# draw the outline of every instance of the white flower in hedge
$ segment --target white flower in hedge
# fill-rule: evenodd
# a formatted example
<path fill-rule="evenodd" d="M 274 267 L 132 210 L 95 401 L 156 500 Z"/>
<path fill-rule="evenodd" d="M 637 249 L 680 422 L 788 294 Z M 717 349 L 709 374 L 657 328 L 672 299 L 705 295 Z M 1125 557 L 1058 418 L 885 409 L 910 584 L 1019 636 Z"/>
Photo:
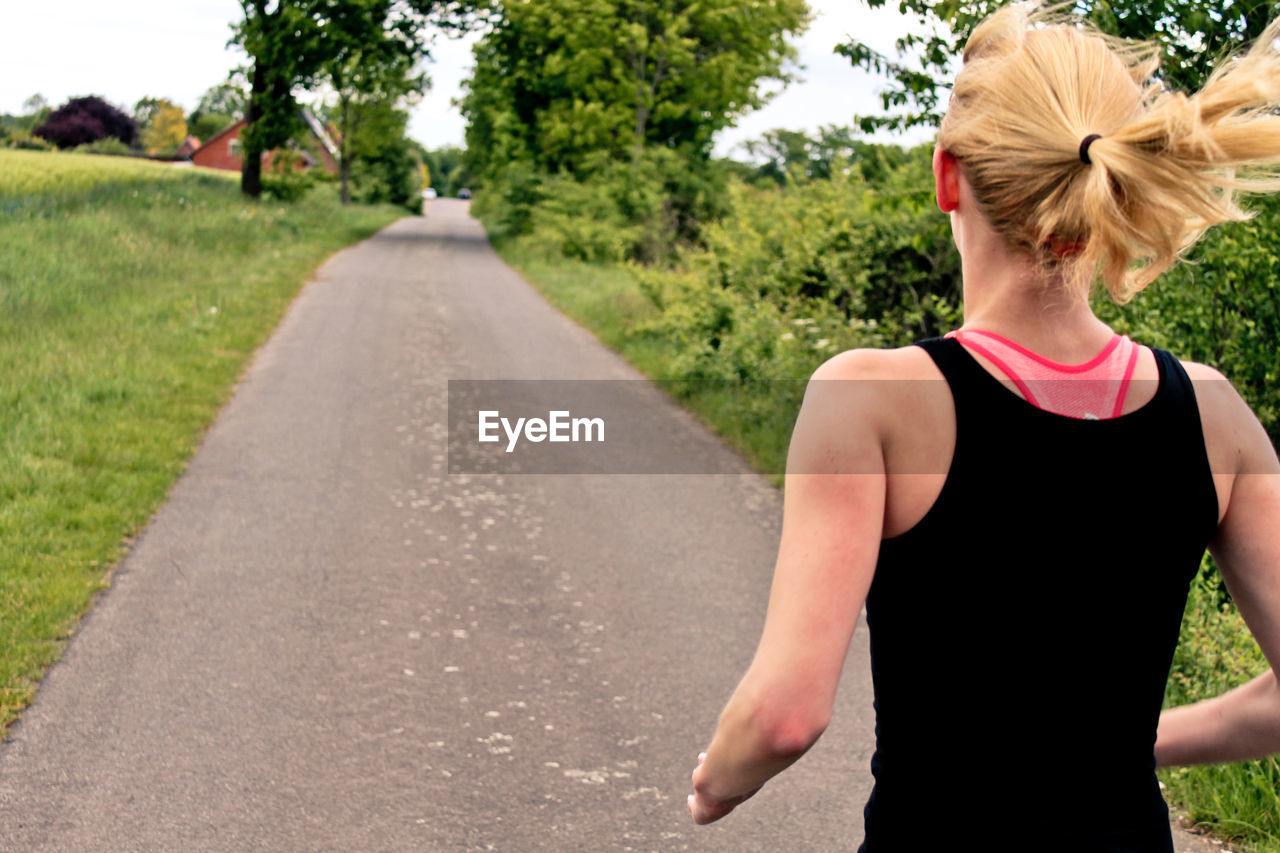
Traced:
<path fill-rule="evenodd" d="M 820 350 L 828 348 L 830 344 L 830 340 L 826 338 L 823 338 L 813 343 L 813 350 Z"/>
<path fill-rule="evenodd" d="M 784 332 L 780 337 L 780 341 L 789 341 L 795 339 L 794 333 L 790 332 Z"/>

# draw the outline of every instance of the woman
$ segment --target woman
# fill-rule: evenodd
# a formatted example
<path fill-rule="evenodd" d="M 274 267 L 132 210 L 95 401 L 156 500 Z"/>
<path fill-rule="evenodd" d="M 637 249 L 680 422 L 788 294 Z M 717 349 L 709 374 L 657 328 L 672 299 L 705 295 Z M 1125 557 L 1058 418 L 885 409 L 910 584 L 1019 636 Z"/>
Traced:
<path fill-rule="evenodd" d="M 895 350 L 853 350 L 829 360 L 813 376 L 790 444 L 781 543 L 764 630 L 755 658 L 724 711 L 711 744 L 694 771 L 689 810 L 699 824 L 721 819 L 812 746 L 828 723 L 849 640 L 866 602 L 877 713 L 875 788 L 864 812 L 864 851 L 942 850 L 967 826 L 979 825 L 983 850 L 1172 851 L 1167 813 L 1154 773 L 1155 766 L 1240 760 L 1280 751 L 1280 688 L 1272 671 L 1215 699 L 1162 713 L 1159 709 L 1189 585 L 1208 546 L 1241 612 L 1274 668 L 1280 654 L 1280 462 L 1257 418 L 1217 371 L 1138 345 L 1080 401 L 1042 393 L 1058 377 L 1098 368 L 1124 343 L 1088 308 L 1087 293 L 1096 279 L 1121 301 L 1148 284 L 1213 224 L 1245 217 L 1232 203 L 1233 189 L 1273 190 L 1280 151 L 1278 21 L 1245 56 L 1225 64 L 1193 98 L 1161 92 L 1151 80 L 1155 52 L 1116 43 L 1073 23 L 1007 6 L 977 27 L 968 42 L 933 160 L 938 204 L 949 215 L 963 267 L 965 322 L 958 334 Z M 1017 352 L 1040 373 L 1030 379 L 1009 360 Z"/>

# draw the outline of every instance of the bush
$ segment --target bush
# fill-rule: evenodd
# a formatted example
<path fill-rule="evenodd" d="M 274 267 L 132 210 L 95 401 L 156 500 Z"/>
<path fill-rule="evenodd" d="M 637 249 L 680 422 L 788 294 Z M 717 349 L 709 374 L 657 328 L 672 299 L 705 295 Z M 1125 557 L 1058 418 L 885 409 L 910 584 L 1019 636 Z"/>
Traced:
<path fill-rule="evenodd" d="M 287 148 L 282 148 L 273 152 L 269 172 L 262 175 L 262 189 L 265 196 L 285 202 L 295 202 L 302 198 L 316 183 L 311 171 L 299 168 L 302 162 L 301 152 Z"/>
<path fill-rule="evenodd" d="M 702 229 L 703 247 L 681 251 L 674 271 L 652 270 L 640 272 L 641 285 L 662 314 L 641 330 L 677 340 L 678 369 L 690 378 L 779 380 L 807 377 L 825 358 L 847 348 L 900 346 L 959 326 L 959 264 L 944 217 L 937 213 L 930 194 L 928 151 L 921 148 L 873 184 L 848 164 L 838 164 L 829 180 L 790 182 L 784 187 L 754 187 L 735 181 L 729 185 L 727 215 Z"/>
<path fill-rule="evenodd" d="M 53 143 L 61 148 L 72 148 L 112 137 L 131 147 L 137 139 L 137 126 L 132 118 L 97 96 L 73 98 L 52 113 L 45 122 L 34 129 L 33 133 Z"/>
<path fill-rule="evenodd" d="M 367 204 L 389 203 L 404 207 L 418 214 L 422 211 L 421 184 L 421 161 L 417 152 L 408 140 L 401 139 L 381 147 L 376 153 L 355 157 L 350 168 L 352 199 Z"/>
<path fill-rule="evenodd" d="M 108 137 L 94 142 L 77 146 L 72 151 L 77 153 L 100 154 L 122 156 L 130 156 L 135 153 L 120 140 L 113 137 Z"/>
<path fill-rule="evenodd" d="M 55 146 L 40 137 L 25 131 L 16 131 L 7 135 L 3 141 L 3 147 L 14 149 L 45 151 L 54 150 Z"/>

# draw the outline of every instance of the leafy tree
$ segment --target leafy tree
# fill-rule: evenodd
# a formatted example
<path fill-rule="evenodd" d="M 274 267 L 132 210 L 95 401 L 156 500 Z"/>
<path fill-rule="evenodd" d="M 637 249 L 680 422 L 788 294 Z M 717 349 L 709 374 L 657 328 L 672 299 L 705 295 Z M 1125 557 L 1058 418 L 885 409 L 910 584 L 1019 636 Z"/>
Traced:
<path fill-rule="evenodd" d="M 349 22 L 361 14 L 370 16 L 364 25 L 375 28 L 397 25 L 388 18 L 393 14 L 411 23 L 417 50 L 426 44 L 419 34 L 430 23 L 449 28 L 466 27 L 478 10 L 486 9 L 489 3 L 471 0 L 328 0 L 240 0 L 244 19 L 234 27 L 233 43 L 240 45 L 252 59 L 249 75 L 250 88 L 246 114 L 249 123 L 240 138 L 244 157 L 241 186 L 244 193 L 254 198 L 261 194 L 261 154 L 285 143 L 300 128 L 295 91 L 312 86 L 328 64 L 345 49 L 332 22 L 340 19 Z"/>
<path fill-rule="evenodd" d="M 49 109 L 50 105 L 41 93 L 35 93 L 23 101 L 23 110 L 28 114 L 39 114 Z"/>
<path fill-rule="evenodd" d="M 188 132 L 204 142 L 208 140 L 245 115 L 248 99 L 247 80 L 242 69 L 234 69 L 225 81 L 207 89 L 186 119 Z"/>
<path fill-rule="evenodd" d="M 827 126 L 820 129 L 818 137 L 813 138 L 800 131 L 776 129 L 755 140 L 744 143 L 747 152 L 760 164 L 755 171 L 755 177 L 769 179 L 782 186 L 791 178 L 829 180 L 834 168 L 855 168 L 868 182 L 876 182 L 902 163 L 905 155 L 899 147 L 874 144 L 855 138 L 857 132 L 847 127 Z"/>
<path fill-rule="evenodd" d="M 48 117 L 51 111 L 47 100 L 41 95 L 37 93 L 27 98 L 23 103 L 24 114 L 0 114 L 0 137 L 13 138 L 8 141 L 12 144 L 19 140 L 30 141 L 31 129 L 35 126 L 44 122 Z"/>
<path fill-rule="evenodd" d="M 208 113 L 200 114 L 194 113 L 187 117 L 188 132 L 203 142 L 207 141 L 238 120 L 236 117 L 214 113 Z"/>
<path fill-rule="evenodd" d="M 468 119 L 466 164 L 487 189 L 473 210 L 493 223 L 517 232 L 539 227 L 581 257 L 612 258 L 619 253 L 642 261 L 666 257 L 675 243 L 696 240 L 700 223 L 715 217 L 722 203 L 726 170 L 711 162 L 714 133 L 768 100 L 762 82 L 789 79 L 787 63 L 795 54 L 787 39 L 805 28 L 810 14 L 805 0 L 762 0 L 748 5 L 736 0 L 705 0 L 696 4 L 671 0 L 541 0 L 535 3 L 509 3 L 475 50 L 476 64 L 460 106 Z M 569 198 L 590 200 L 579 220 L 560 201 Z M 545 201 L 552 204 L 541 217 L 532 215 Z M 615 205 L 612 214 L 601 211 L 600 204 Z"/>
<path fill-rule="evenodd" d="M 945 108 L 944 99 L 964 44 L 975 26 L 1004 3 L 1000 0 L 898 0 L 899 11 L 916 19 L 917 28 L 895 42 L 896 59 L 887 57 L 854 38 L 835 49 L 859 67 L 889 78 L 889 87 L 880 94 L 885 114 L 857 118 L 860 129 L 868 133 L 881 129 L 900 130 L 917 126 L 938 126 Z M 1274 13 L 1273 4 L 1264 0 L 1182 0 L 1155 2 L 1151 0 L 1077 0 L 1074 10 L 1106 33 L 1126 38 L 1159 42 L 1163 53 L 1162 74 L 1170 86 L 1187 92 L 1199 88 L 1220 57 L 1231 48 L 1260 34 Z M 883 7 L 887 0 L 861 0 L 871 8 Z"/>
<path fill-rule="evenodd" d="M 226 80 L 207 89 L 198 102 L 192 115 L 215 114 L 229 116 L 236 120 L 245 114 L 248 100 L 247 81 L 242 69 L 234 69 Z"/>
<path fill-rule="evenodd" d="M 91 143 L 110 137 L 114 138 L 131 147 L 137 138 L 137 125 L 131 117 L 97 96 L 72 98 L 65 104 L 52 112 L 45 121 L 34 129 L 34 133 L 63 149 Z"/>
<path fill-rule="evenodd" d="M 325 21 L 323 32 L 327 55 L 321 66 L 320 77 L 329 85 L 336 103 L 329 112 L 337 125 L 339 140 L 339 163 L 342 203 L 349 203 L 352 158 L 359 155 L 380 156 L 384 147 L 403 138 L 406 122 L 399 121 L 398 108 L 427 85 L 425 78 L 415 67 L 424 51 L 423 31 L 415 13 L 407 7 L 395 5 L 389 0 L 349 0 L 333 7 Z"/>
<path fill-rule="evenodd" d="M 451 197 L 456 195 L 457 190 L 474 183 L 464 162 L 465 152 L 460 146 L 445 146 L 440 148 L 431 150 L 421 149 L 420 155 L 430 171 L 431 185 L 440 196 Z"/>
<path fill-rule="evenodd" d="M 182 108 L 165 99 L 159 99 L 151 113 L 150 118 L 142 132 L 143 144 L 149 153 L 170 152 L 177 148 L 187 136 L 187 125 Z"/>
<path fill-rule="evenodd" d="M 251 58 L 250 91 L 246 113 L 248 124 L 239 137 L 243 159 L 241 189 L 244 194 L 257 199 L 262 193 L 262 154 L 282 145 L 301 128 L 294 89 L 310 84 L 323 57 L 319 36 L 319 4 L 305 0 L 278 0 L 273 4 L 268 0 L 240 0 L 245 18 L 235 27 L 233 41 L 241 46 Z"/>
<path fill-rule="evenodd" d="M 542 0 L 536 3 L 505 3 L 502 17 L 476 48 L 476 65 L 461 106 L 470 123 L 467 134 L 469 163 L 483 176 L 495 172 L 499 163 L 526 159 L 544 171 L 575 170 L 597 150 L 619 157 L 636 156 L 645 146 L 656 145 L 685 151 L 690 156 L 707 158 L 715 133 L 767 99 L 760 87 L 762 81 L 790 79 L 783 66 L 795 54 L 786 37 L 801 32 L 809 19 L 805 0 L 769 0 L 748 5 L 735 0 L 707 0 L 693 4 L 668 0 Z"/>

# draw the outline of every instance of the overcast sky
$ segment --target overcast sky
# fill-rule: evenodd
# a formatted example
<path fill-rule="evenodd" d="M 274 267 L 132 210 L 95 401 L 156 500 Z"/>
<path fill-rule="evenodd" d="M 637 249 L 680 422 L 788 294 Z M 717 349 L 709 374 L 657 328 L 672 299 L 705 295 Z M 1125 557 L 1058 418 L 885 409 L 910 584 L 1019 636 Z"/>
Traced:
<path fill-rule="evenodd" d="M 0 112 L 20 113 L 23 101 L 36 92 L 56 106 L 72 96 L 94 94 L 127 108 L 144 96 L 165 97 L 190 110 L 205 90 L 224 79 L 230 69 L 245 62 L 244 53 L 226 46 L 232 23 L 241 17 L 239 0 L 60 0 L 55 4 L 6 2 L 0 14 Z M 717 154 L 741 153 L 738 144 L 774 128 L 813 130 L 825 124 L 849 124 L 852 114 L 878 111 L 879 80 L 854 70 L 847 60 L 831 51 L 852 32 L 884 53 L 907 25 L 894 9 L 868 10 L 860 0 L 809 0 L 816 19 L 798 43 L 801 79 L 787 87 L 766 107 L 741 119 L 738 127 L 724 131 L 717 141 Z M 463 142 L 464 121 L 452 104 L 470 67 L 472 37 L 460 40 L 438 39 L 429 68 L 434 86 L 412 114 L 410 134 L 430 148 Z M 917 133 L 903 142 L 922 142 L 929 134 Z"/>

